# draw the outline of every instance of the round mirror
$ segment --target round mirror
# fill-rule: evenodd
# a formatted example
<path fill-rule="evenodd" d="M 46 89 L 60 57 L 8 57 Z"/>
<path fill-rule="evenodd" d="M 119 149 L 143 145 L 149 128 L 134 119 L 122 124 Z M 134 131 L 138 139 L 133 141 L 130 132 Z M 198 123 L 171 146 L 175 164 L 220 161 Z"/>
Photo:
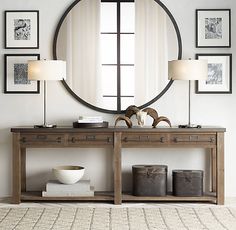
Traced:
<path fill-rule="evenodd" d="M 182 51 L 182 46 L 180 34 L 178 27 L 172 15 L 162 2 L 158 0 L 103 0 L 99 1 L 89 0 L 76 0 L 67 9 L 60 20 L 55 33 L 53 45 L 53 58 L 67 61 L 67 79 L 62 81 L 63 84 L 72 96 L 82 103 L 93 109 L 103 112 L 112 113 L 121 113 L 130 105 L 135 105 L 141 108 L 147 107 L 158 99 L 168 90 L 172 83 L 168 78 L 168 60 L 181 59 Z"/>

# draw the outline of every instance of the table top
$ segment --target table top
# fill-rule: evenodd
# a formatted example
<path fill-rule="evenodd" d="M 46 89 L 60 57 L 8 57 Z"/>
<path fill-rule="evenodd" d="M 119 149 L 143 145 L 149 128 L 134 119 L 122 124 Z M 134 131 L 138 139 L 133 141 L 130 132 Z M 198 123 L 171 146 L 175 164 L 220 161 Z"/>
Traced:
<path fill-rule="evenodd" d="M 129 132 L 133 133 L 140 132 L 161 133 L 165 132 L 169 133 L 173 132 L 184 133 L 197 133 L 218 132 L 226 132 L 226 128 L 221 127 L 217 126 L 202 126 L 202 128 L 187 128 L 169 127 L 165 127 L 161 126 L 154 128 L 150 127 L 152 126 L 147 126 L 143 127 L 135 126 L 131 128 L 127 128 L 126 126 L 121 126 L 115 127 L 111 126 L 107 128 L 74 128 L 71 126 L 59 126 L 55 128 L 35 128 L 32 126 L 26 126 L 24 127 L 15 127 L 11 128 L 11 132 L 18 133 L 51 133 L 80 132 L 105 132 L 103 133 L 112 132 Z"/>

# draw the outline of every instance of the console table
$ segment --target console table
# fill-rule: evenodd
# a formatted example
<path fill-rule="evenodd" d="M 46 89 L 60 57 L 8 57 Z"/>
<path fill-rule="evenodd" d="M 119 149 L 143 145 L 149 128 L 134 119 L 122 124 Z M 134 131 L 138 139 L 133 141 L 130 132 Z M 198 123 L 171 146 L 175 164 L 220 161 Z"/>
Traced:
<path fill-rule="evenodd" d="M 200 201 L 204 201 L 224 205 L 224 136 L 225 128 L 213 127 L 206 127 L 198 129 L 188 128 L 190 129 L 168 128 L 133 128 L 129 129 L 124 127 L 87 129 L 64 127 L 48 129 L 44 129 L 25 127 L 11 129 L 13 137 L 13 187 L 12 202 L 18 204 L 22 201 L 39 200 L 37 201 L 68 200 L 107 201 L 111 201 L 116 204 L 120 204 L 124 201 Z M 210 193 L 200 197 L 180 197 L 169 195 L 162 197 L 152 197 L 134 196 L 130 194 L 122 194 L 121 157 L 122 148 L 141 148 L 147 148 L 201 148 L 210 149 L 211 158 L 210 162 L 211 174 L 211 189 Z M 70 147 L 87 148 L 110 147 L 113 151 L 114 185 L 114 192 L 95 192 L 95 197 L 42 197 L 40 192 L 32 192 L 26 191 L 26 148 L 68 148 Z"/>

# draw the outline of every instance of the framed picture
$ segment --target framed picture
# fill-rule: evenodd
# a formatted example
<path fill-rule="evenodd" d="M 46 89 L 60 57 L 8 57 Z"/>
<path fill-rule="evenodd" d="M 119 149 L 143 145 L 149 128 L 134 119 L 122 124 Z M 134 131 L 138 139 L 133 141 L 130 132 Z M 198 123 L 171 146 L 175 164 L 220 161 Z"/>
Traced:
<path fill-rule="evenodd" d="M 212 93 L 219 94 L 231 94 L 232 92 L 232 54 L 196 54 L 196 59 L 203 59 L 208 61 L 208 77 L 206 81 L 197 81 L 196 86 L 196 93 L 207 94 L 205 93 L 214 94 Z"/>
<path fill-rule="evenodd" d="M 231 47 L 231 13 L 230 9 L 197 9 L 196 12 L 196 47 L 199 48 L 212 48 L 210 47 L 216 48 Z"/>
<path fill-rule="evenodd" d="M 39 60 L 41 55 L 37 54 L 5 54 L 5 76 L 4 89 L 4 93 L 9 93 L 14 94 L 12 93 L 31 94 L 36 94 L 40 93 L 40 82 L 38 81 L 32 81 L 28 80 L 28 61 L 31 60 Z"/>
<path fill-rule="evenodd" d="M 5 48 L 8 49 L 30 49 L 39 48 L 39 11 L 31 11 L 27 10 L 23 11 L 17 11 L 19 10 L 15 11 L 5 11 Z"/>

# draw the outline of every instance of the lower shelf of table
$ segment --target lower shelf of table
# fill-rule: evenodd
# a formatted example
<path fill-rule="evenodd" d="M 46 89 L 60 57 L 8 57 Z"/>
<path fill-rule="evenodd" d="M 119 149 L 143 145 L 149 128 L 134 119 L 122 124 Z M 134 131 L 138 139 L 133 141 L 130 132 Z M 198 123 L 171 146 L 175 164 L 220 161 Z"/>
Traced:
<path fill-rule="evenodd" d="M 186 202 L 184 201 L 193 202 L 211 202 L 216 203 L 216 197 L 215 193 L 208 193 L 210 194 L 205 194 L 202 196 L 182 196 L 184 197 L 170 195 L 164 196 L 151 196 L 153 197 L 147 196 L 134 196 L 130 194 L 123 194 L 122 197 L 122 201 L 161 201 L 180 202 Z"/>
<path fill-rule="evenodd" d="M 42 197 L 42 192 L 23 192 L 21 195 L 21 200 L 24 201 L 31 201 L 35 200 L 42 201 L 54 201 L 59 200 L 63 201 L 69 200 L 88 201 L 113 201 L 114 199 L 113 193 L 109 192 L 96 192 L 94 196 L 75 196 L 57 197 Z"/>
<path fill-rule="evenodd" d="M 103 201 L 114 201 L 114 196 L 113 192 L 95 192 L 95 196 L 81 197 L 74 196 L 72 197 L 42 197 L 41 192 L 23 192 L 21 195 L 21 201 L 71 201 Z M 216 197 L 215 193 L 210 193 L 203 196 L 195 197 L 179 197 L 171 195 L 163 196 L 162 197 L 158 196 L 152 196 L 154 197 L 146 196 L 134 196 L 130 194 L 126 193 L 122 195 L 122 201 L 159 201 L 186 202 L 184 201 L 193 202 L 211 202 L 216 203 Z"/>

